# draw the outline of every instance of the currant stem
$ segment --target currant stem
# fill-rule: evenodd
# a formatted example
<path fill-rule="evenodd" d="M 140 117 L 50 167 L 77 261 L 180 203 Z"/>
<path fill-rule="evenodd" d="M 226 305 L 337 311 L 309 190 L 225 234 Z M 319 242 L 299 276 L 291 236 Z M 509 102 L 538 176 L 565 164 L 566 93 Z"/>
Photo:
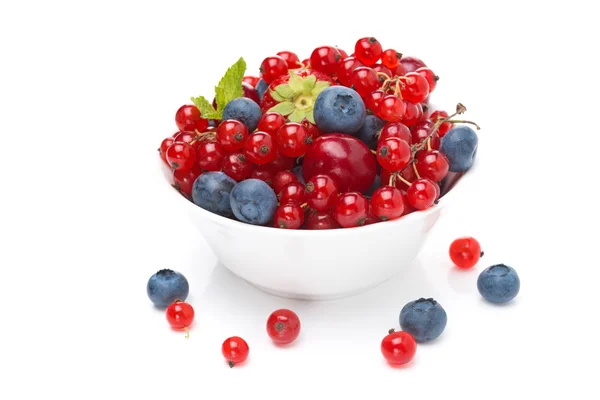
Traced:
<path fill-rule="evenodd" d="M 432 150 L 431 145 L 431 137 L 428 137 L 427 140 L 427 150 L 430 151 Z"/>
<path fill-rule="evenodd" d="M 410 187 L 412 184 L 412 183 L 403 178 L 400 174 L 399 175 L 398 173 L 396 178 L 400 180 L 400 181 L 404 183 L 408 186 Z"/>
<path fill-rule="evenodd" d="M 377 72 L 378 77 L 379 76 L 382 76 L 386 78 L 386 79 L 387 80 L 385 81 L 393 79 L 390 76 L 383 72 Z"/>
<path fill-rule="evenodd" d="M 477 129 L 478 130 L 482 129 L 474 122 L 466 120 L 456 120 L 444 119 L 444 122 L 449 122 L 454 124 L 455 123 L 463 123 L 470 124 L 474 125 Z"/>
<path fill-rule="evenodd" d="M 190 333 L 188 327 L 185 327 L 184 330 L 186 333 L 185 339 L 186 338 L 187 340 L 190 336 Z"/>
<path fill-rule="evenodd" d="M 413 161 L 412 166 L 416 175 L 417 179 L 421 179 L 420 174 L 419 174 L 415 163 Z"/>
<path fill-rule="evenodd" d="M 304 203 L 299 207 L 304 208 L 306 208 L 308 205 L 308 203 Z"/>

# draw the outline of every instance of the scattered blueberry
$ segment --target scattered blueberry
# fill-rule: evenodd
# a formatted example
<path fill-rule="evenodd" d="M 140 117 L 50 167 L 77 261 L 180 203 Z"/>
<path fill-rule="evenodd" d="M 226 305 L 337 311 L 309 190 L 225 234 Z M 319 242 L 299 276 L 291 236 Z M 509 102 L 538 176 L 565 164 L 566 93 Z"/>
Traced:
<path fill-rule="evenodd" d="M 264 94 L 268 88 L 270 86 L 262 79 L 260 79 L 257 84 L 256 87 L 260 100 L 262 101 Z"/>
<path fill-rule="evenodd" d="M 232 189 L 230 198 L 231 208 L 236 218 L 243 222 L 256 225 L 266 225 L 273 217 L 277 207 L 277 197 L 274 191 L 268 184 L 261 180 L 252 178 L 240 182 Z"/>
<path fill-rule="evenodd" d="M 468 170 L 472 165 L 476 156 L 478 145 L 478 137 L 475 131 L 468 126 L 462 125 L 453 128 L 447 132 L 441 140 L 440 150 L 445 154 L 449 162 L 449 170 L 453 172 L 463 172 Z"/>
<path fill-rule="evenodd" d="M 420 299 L 407 303 L 403 308 L 400 313 L 399 319 L 402 330 L 411 334 L 417 342 L 426 342 L 434 339 L 440 336 L 446 327 L 447 321 L 447 316 L 445 311 L 441 305 L 433 299 L 420 298 Z"/>
<path fill-rule="evenodd" d="M 290 171 L 293 172 L 295 174 L 298 180 L 301 184 L 306 184 L 306 183 L 303 176 L 302 169 L 302 165 L 297 165 Z"/>
<path fill-rule="evenodd" d="M 233 216 L 230 204 L 230 193 L 237 182 L 222 172 L 205 172 L 198 177 L 194 182 L 192 190 L 192 199 L 194 203 L 200 207 L 209 211 L 225 217 L 229 217 Z"/>
<path fill-rule="evenodd" d="M 318 95 L 314 105 L 313 114 L 317 127 L 326 133 L 330 133 L 335 132 L 339 133 L 352 134 L 358 131 L 364 123 L 366 116 L 366 108 L 364 103 L 359 94 L 353 89 L 342 86 L 332 86 L 325 89 Z"/>
<path fill-rule="evenodd" d="M 367 115 L 364 122 L 362 126 L 355 134 L 355 136 L 366 144 L 371 150 L 376 150 L 377 146 L 378 139 L 378 135 L 385 124 L 383 120 L 376 116 L 372 115 Z"/>
<path fill-rule="evenodd" d="M 234 119 L 239 121 L 245 124 L 249 132 L 253 132 L 256 128 L 259 120 L 262 114 L 259 105 L 254 101 L 245 97 L 240 97 L 231 101 L 224 107 L 221 120 Z"/>
<path fill-rule="evenodd" d="M 520 280 L 517 273 L 512 267 L 502 264 L 498 264 L 489 267 L 482 271 L 477 280 L 477 288 L 481 295 L 487 300 L 494 303 L 504 303 L 513 299 L 518 293 L 520 289 Z"/>
<path fill-rule="evenodd" d="M 375 191 L 376 190 L 382 186 L 382 184 L 381 179 L 379 175 L 376 175 L 372 185 L 371 186 L 365 193 L 365 194 L 367 197 L 371 197 Z"/>
<path fill-rule="evenodd" d="M 157 307 L 166 308 L 177 299 L 185 301 L 189 293 L 189 285 L 187 279 L 181 273 L 167 269 L 162 269 L 150 277 L 147 284 L 147 293 L 150 299 Z"/>

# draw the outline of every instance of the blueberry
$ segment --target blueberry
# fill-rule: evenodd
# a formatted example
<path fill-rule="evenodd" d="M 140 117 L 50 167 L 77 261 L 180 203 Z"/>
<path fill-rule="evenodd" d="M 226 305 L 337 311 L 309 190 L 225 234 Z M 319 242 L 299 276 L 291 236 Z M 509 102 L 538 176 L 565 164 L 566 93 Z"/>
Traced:
<path fill-rule="evenodd" d="M 318 95 L 314 105 L 313 114 L 317 127 L 326 133 L 330 133 L 335 132 L 339 133 L 352 134 L 358 131 L 364 123 L 366 116 L 366 110 L 365 105 L 359 94 L 355 90 L 342 86 L 332 86 L 325 89 Z"/>
<path fill-rule="evenodd" d="M 243 222 L 256 225 L 266 225 L 273 217 L 277 207 L 277 196 L 271 187 L 263 181 L 258 179 L 248 179 L 238 183 L 232 190 L 230 199 L 231 207 L 236 218 Z"/>
<path fill-rule="evenodd" d="M 478 145 L 478 137 L 474 130 L 467 126 L 457 126 L 448 131 L 441 140 L 440 150 L 448 157 L 450 171 L 455 172 L 463 172 L 468 170 L 472 165 L 476 156 Z"/>
<path fill-rule="evenodd" d="M 185 301 L 189 293 L 189 285 L 187 279 L 181 273 L 167 269 L 163 269 L 151 276 L 147 284 L 147 293 L 150 299 L 157 307 L 166 308 L 177 299 Z"/>
<path fill-rule="evenodd" d="M 367 197 L 371 197 L 375 191 L 376 190 L 382 186 L 382 184 L 381 179 L 379 175 L 376 175 L 372 185 L 371 186 L 365 193 L 365 194 Z"/>
<path fill-rule="evenodd" d="M 257 128 L 258 122 L 261 116 L 261 110 L 258 104 L 250 99 L 245 97 L 240 97 L 231 101 L 224 107 L 222 115 L 222 120 L 233 119 L 240 121 L 246 126 L 249 132 L 253 132 Z"/>
<path fill-rule="evenodd" d="M 447 321 L 447 316 L 445 311 L 441 305 L 433 299 L 420 298 L 420 299 L 407 303 L 402 309 L 399 318 L 401 329 L 411 334 L 417 342 L 426 342 L 434 339 L 440 336 L 446 327 Z"/>
<path fill-rule="evenodd" d="M 518 293 L 520 289 L 520 280 L 517 273 L 512 267 L 502 264 L 498 264 L 489 267 L 482 271 L 477 280 L 477 288 L 481 295 L 487 300 L 494 303 L 504 303 L 513 299 Z"/>
<path fill-rule="evenodd" d="M 260 79 L 255 88 L 257 90 L 259 97 L 259 98 L 262 102 L 262 99 L 269 86 L 263 79 Z"/>
<path fill-rule="evenodd" d="M 192 199 L 195 204 L 204 209 L 222 216 L 227 217 L 234 216 L 230 204 L 230 193 L 237 182 L 222 172 L 203 172 L 194 182 L 192 192 Z"/>
<path fill-rule="evenodd" d="M 377 136 L 385 124 L 383 120 L 373 115 L 367 115 L 364 122 L 362 126 L 355 134 L 355 136 L 366 144 L 371 150 L 376 150 L 377 146 L 378 138 Z"/>
<path fill-rule="evenodd" d="M 297 165 L 290 171 L 293 172 L 295 174 L 298 180 L 301 184 L 306 184 L 305 180 L 304 179 L 302 171 L 302 167 L 301 165 Z"/>

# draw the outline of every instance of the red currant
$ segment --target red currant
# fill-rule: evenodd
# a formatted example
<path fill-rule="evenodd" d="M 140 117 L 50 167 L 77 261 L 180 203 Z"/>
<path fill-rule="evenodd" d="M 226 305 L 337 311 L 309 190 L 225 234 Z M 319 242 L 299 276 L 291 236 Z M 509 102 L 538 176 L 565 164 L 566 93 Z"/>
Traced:
<path fill-rule="evenodd" d="M 270 84 L 279 77 L 288 73 L 288 65 L 286 61 L 280 56 L 271 56 L 264 59 L 260 67 L 260 71 L 262 75 L 262 79 L 268 84 Z"/>
<path fill-rule="evenodd" d="M 402 121 L 406 126 L 410 127 L 415 125 L 422 118 L 423 112 L 421 103 L 414 104 L 414 103 L 405 100 L 405 112 L 403 116 Z"/>
<path fill-rule="evenodd" d="M 182 142 L 175 142 L 166 150 L 166 158 L 168 163 L 173 170 L 189 170 L 193 167 L 196 162 L 196 151 L 190 144 Z"/>
<path fill-rule="evenodd" d="M 440 138 L 444 136 L 453 126 L 454 125 L 450 122 L 445 121 L 438 127 L 437 134 L 438 132 Z M 439 110 L 433 112 L 430 117 L 432 124 L 434 124 L 441 118 L 448 118 L 449 114 L 445 111 L 439 111 Z"/>
<path fill-rule="evenodd" d="M 384 357 L 390 364 L 397 365 L 405 364 L 411 361 L 414 357 L 416 353 L 417 345 L 413 336 L 407 332 L 403 331 L 395 332 L 393 330 L 386 336 L 385 336 L 381 343 L 381 351 Z"/>
<path fill-rule="evenodd" d="M 252 162 L 259 165 L 268 163 L 277 157 L 277 150 L 273 138 L 266 132 L 257 131 L 249 135 L 244 145 L 245 153 L 246 157 Z"/>
<path fill-rule="evenodd" d="M 263 165 L 258 165 L 253 169 L 250 177 L 252 178 L 261 180 L 268 184 L 271 187 L 273 187 L 273 180 L 275 176 L 275 172 L 271 166 L 267 164 Z"/>
<path fill-rule="evenodd" d="M 413 143 L 410 130 L 407 126 L 402 123 L 398 122 L 392 122 L 386 124 L 382 129 L 379 137 L 379 141 L 383 141 L 387 139 L 387 138 L 396 137 L 405 141 L 409 144 Z"/>
<path fill-rule="evenodd" d="M 424 67 L 426 67 L 426 64 L 421 60 L 415 57 L 408 56 L 404 57 L 405 56 L 401 57 L 399 61 L 400 65 L 402 65 L 406 73 L 401 75 L 415 71 L 419 68 Z"/>
<path fill-rule="evenodd" d="M 438 195 L 435 185 L 435 183 L 428 179 L 422 178 L 413 182 L 407 191 L 407 197 L 410 204 L 417 210 L 424 210 L 431 207 L 437 199 Z"/>
<path fill-rule="evenodd" d="M 181 193 L 189 197 L 192 193 L 193 184 L 197 177 L 201 175 L 203 171 L 199 166 L 195 165 L 191 169 L 186 171 L 177 170 L 173 171 L 173 186 Z"/>
<path fill-rule="evenodd" d="M 196 155 L 196 162 L 198 166 L 205 170 L 210 171 L 219 171 L 221 168 L 221 164 L 225 156 L 225 152 L 223 151 L 221 147 L 218 143 L 214 142 L 205 141 L 200 144 L 197 148 Z"/>
<path fill-rule="evenodd" d="M 356 227 L 364 225 L 369 207 L 369 202 L 361 193 L 355 192 L 348 192 L 350 193 L 345 193 L 338 197 L 333 209 L 333 215 L 336 220 L 342 227 L 347 228 Z"/>
<path fill-rule="evenodd" d="M 339 82 L 348 87 L 352 85 L 352 74 L 355 69 L 359 67 L 363 67 L 365 65 L 354 57 L 349 57 L 343 59 L 339 66 L 338 73 L 338 78 Z"/>
<path fill-rule="evenodd" d="M 267 164 L 272 167 L 275 172 L 286 170 L 291 170 L 294 166 L 295 160 L 282 154 L 278 150 L 276 158 L 272 161 Z"/>
<path fill-rule="evenodd" d="M 298 157 L 304 155 L 309 146 L 312 142 L 312 138 L 310 136 L 307 128 L 302 124 L 294 122 L 290 122 L 283 125 L 279 130 L 275 138 L 278 144 L 279 151 L 283 154 L 289 157 Z"/>
<path fill-rule="evenodd" d="M 342 57 L 337 49 L 331 46 L 322 46 L 315 49 L 312 53 L 310 57 L 310 62 L 311 68 L 317 71 L 322 72 L 329 75 L 334 75 L 338 72 Z"/>
<path fill-rule="evenodd" d="M 250 177 L 252 173 L 253 169 L 253 165 L 246 157 L 242 152 L 238 152 L 236 153 L 232 153 L 226 156 L 223 161 L 221 167 L 223 172 L 230 177 L 236 181 L 241 181 Z"/>
<path fill-rule="evenodd" d="M 391 70 L 393 70 L 399 65 L 402 54 L 397 52 L 397 51 L 392 49 L 388 49 L 388 50 L 383 51 L 381 58 L 382 64 Z"/>
<path fill-rule="evenodd" d="M 379 73 L 383 73 L 392 78 L 393 74 L 393 73 L 390 69 L 385 66 L 381 64 L 375 64 L 371 67 L 375 72 Z M 382 83 L 387 79 L 385 76 L 379 76 L 378 74 L 379 80 L 379 82 Z"/>
<path fill-rule="evenodd" d="M 315 125 L 317 124 L 313 124 L 306 119 L 305 118 L 302 122 L 302 123 L 307 129 L 309 133 L 309 135 L 312 139 L 313 140 L 317 138 L 323 134 L 323 132 Z"/>
<path fill-rule="evenodd" d="M 305 190 L 305 186 L 299 182 L 291 182 L 283 187 L 283 189 L 279 192 L 278 196 L 281 204 L 285 204 L 293 202 L 297 203 L 298 205 L 302 205 L 306 200 Z"/>
<path fill-rule="evenodd" d="M 244 143 L 248 135 L 248 129 L 243 123 L 237 120 L 223 120 L 217 128 L 217 141 L 224 152 L 229 153 L 240 150 L 244 147 Z"/>
<path fill-rule="evenodd" d="M 390 171 L 399 171 L 406 167 L 410 161 L 412 155 L 410 146 L 405 140 L 394 137 L 379 141 L 377 148 L 376 153 L 377 160 L 381 166 L 383 168 Z"/>
<path fill-rule="evenodd" d="M 244 76 L 242 80 L 242 82 L 244 82 L 255 88 L 259 81 L 260 81 L 260 77 L 250 76 Z"/>
<path fill-rule="evenodd" d="M 355 46 L 355 57 L 363 63 L 368 66 L 375 64 L 381 57 L 383 52 L 382 47 L 378 40 L 373 37 L 366 37 L 358 40 Z"/>
<path fill-rule="evenodd" d="M 449 170 L 449 162 L 446 156 L 441 152 L 437 150 L 433 150 L 429 151 L 418 151 L 415 158 L 416 162 L 416 167 L 418 172 L 421 177 L 430 179 L 435 182 L 440 181 L 446 176 Z"/>
<path fill-rule="evenodd" d="M 308 213 L 306 220 L 306 228 L 309 230 L 314 230 L 335 229 L 340 228 L 340 226 L 335 219 L 331 213 L 331 211 L 319 211 L 313 210 Z"/>
<path fill-rule="evenodd" d="M 282 205 L 276 209 L 274 218 L 276 227 L 284 229 L 299 229 L 304 222 L 304 211 L 300 205 L 295 202 L 291 202 L 287 203 L 281 203 Z"/>
<path fill-rule="evenodd" d="M 284 59 L 286 62 L 288 70 L 289 69 L 297 69 L 301 67 L 299 61 L 300 61 L 298 55 L 290 51 L 282 51 L 277 53 L 277 55 Z"/>
<path fill-rule="evenodd" d="M 190 144 L 194 147 L 197 142 L 198 141 L 194 142 L 198 135 L 195 133 L 183 131 L 178 131 L 173 137 L 174 141 L 177 142 L 182 142 Z"/>
<path fill-rule="evenodd" d="M 426 67 L 421 67 L 414 71 L 420 74 L 427 80 L 429 87 L 429 93 L 433 92 L 436 86 L 439 79 L 439 77 L 430 69 Z"/>
<path fill-rule="evenodd" d="M 389 122 L 399 122 L 402 120 L 405 110 L 405 104 L 401 98 L 395 95 L 386 95 L 381 101 L 377 111 L 377 115 L 382 119 Z"/>
<path fill-rule="evenodd" d="M 465 269 L 472 268 L 479 260 L 483 255 L 479 242 L 474 237 L 461 237 L 452 242 L 449 249 L 449 254 L 452 261 L 457 267 Z"/>
<path fill-rule="evenodd" d="M 378 114 L 379 105 L 381 101 L 386 95 L 382 90 L 376 90 L 367 95 L 364 99 L 365 104 L 367 108 L 371 110 L 374 114 Z"/>
<path fill-rule="evenodd" d="M 409 101 L 416 104 L 421 102 L 425 100 L 429 93 L 429 86 L 426 79 L 420 74 L 416 72 L 411 72 L 405 75 L 406 79 L 403 86 L 401 86 L 401 94 L 404 100 Z"/>
<path fill-rule="evenodd" d="M 276 112 L 268 112 L 263 114 L 258 123 L 257 130 L 265 132 L 271 135 L 276 135 L 279 129 L 285 124 L 286 120 L 282 115 Z"/>
<path fill-rule="evenodd" d="M 176 124 L 180 131 L 192 131 L 198 130 L 198 132 L 204 132 L 208 126 L 208 120 L 201 118 L 201 113 L 195 105 L 183 105 L 177 110 L 175 118 Z"/>
<path fill-rule="evenodd" d="M 404 209 L 404 205 L 402 199 L 402 194 L 400 190 L 391 186 L 382 186 L 373 193 L 370 203 L 373 215 L 384 221 L 396 219 L 403 215 Z"/>
<path fill-rule="evenodd" d="M 296 175 L 290 171 L 279 171 L 275 176 L 273 180 L 273 188 L 276 193 L 280 193 L 283 188 L 288 184 L 293 182 L 297 182 L 298 180 Z"/>
<path fill-rule="evenodd" d="M 336 46 L 336 48 L 340 54 L 342 58 L 342 60 L 348 58 L 348 56 L 347 52 L 342 49 L 341 49 Z"/>
<path fill-rule="evenodd" d="M 417 178 L 412 163 L 408 163 L 410 164 L 404 168 L 399 174 L 403 179 L 409 182 L 414 182 Z M 381 173 L 381 180 L 383 184 L 389 184 L 391 175 L 392 172 L 388 171 L 384 169 Z M 395 179 L 396 184 L 395 186 L 399 189 L 403 190 L 407 190 L 410 185 L 405 184 L 402 179 Z"/>
<path fill-rule="evenodd" d="M 407 72 L 405 68 L 402 63 L 399 63 L 397 67 L 396 68 L 392 70 L 395 77 L 396 76 L 404 76 Z"/>
<path fill-rule="evenodd" d="M 370 93 L 378 89 L 379 85 L 379 79 L 377 74 L 372 68 L 366 67 L 359 67 L 354 69 L 351 79 L 352 86 L 358 93 L 362 97 L 366 97 Z"/>
<path fill-rule="evenodd" d="M 338 187 L 334 180 L 329 175 L 316 175 L 309 179 L 309 180 L 306 184 L 305 192 L 308 206 L 318 211 L 325 211 L 330 209 L 336 202 L 338 194 Z"/>
<path fill-rule="evenodd" d="M 403 216 L 411 213 L 415 211 L 416 209 L 409 203 L 408 198 L 406 192 L 402 192 L 402 198 L 404 210 L 403 212 Z"/>
<path fill-rule="evenodd" d="M 430 136 L 431 130 L 433 126 L 432 122 L 430 120 L 426 120 L 417 123 L 412 127 L 411 131 L 412 139 L 412 143 L 419 144 L 425 140 L 429 137 L 429 145 L 431 149 L 438 150 L 440 147 L 440 137 L 437 132 Z"/>
<path fill-rule="evenodd" d="M 158 150 L 161 158 L 165 163 L 169 164 L 166 157 L 166 152 L 167 150 L 174 142 L 175 141 L 173 137 L 168 137 L 170 138 L 166 138 L 162 141 L 160 146 Z"/>
<path fill-rule="evenodd" d="M 296 340 L 300 333 L 301 325 L 299 318 L 296 313 L 288 309 L 277 309 L 267 318 L 266 329 L 269 336 L 276 344 L 288 344 Z"/>
<path fill-rule="evenodd" d="M 195 315 L 193 307 L 188 303 L 180 301 L 176 301 L 167 307 L 166 312 L 166 318 L 168 322 L 172 328 L 177 330 L 186 329 L 192 324 Z"/>
<path fill-rule="evenodd" d="M 228 365 L 232 368 L 236 365 L 242 363 L 247 360 L 249 353 L 249 347 L 245 340 L 238 336 L 234 336 L 225 340 L 222 345 L 222 354 L 228 363 Z"/>

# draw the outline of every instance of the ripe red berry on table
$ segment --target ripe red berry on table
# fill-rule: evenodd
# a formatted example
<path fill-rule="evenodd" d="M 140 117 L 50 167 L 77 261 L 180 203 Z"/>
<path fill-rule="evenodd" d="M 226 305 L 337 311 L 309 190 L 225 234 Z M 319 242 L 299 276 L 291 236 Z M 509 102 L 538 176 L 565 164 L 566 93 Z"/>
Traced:
<path fill-rule="evenodd" d="M 167 307 L 166 312 L 166 318 L 171 327 L 178 330 L 185 329 L 187 334 L 186 337 L 189 337 L 188 327 L 192 324 L 195 315 L 193 307 L 188 303 L 180 301 L 176 301 Z"/>
<path fill-rule="evenodd" d="M 366 37 L 358 40 L 355 45 L 355 57 L 363 63 L 368 66 L 375 64 L 381 57 L 383 53 L 383 50 L 381 45 L 377 39 L 373 37 Z"/>
<path fill-rule="evenodd" d="M 392 365 L 402 365 L 411 361 L 415 356 L 417 347 L 416 342 L 413 337 L 409 333 L 402 331 L 394 332 L 392 329 L 389 334 L 385 336 L 381 343 L 381 351 L 385 359 Z"/>
<path fill-rule="evenodd" d="M 267 318 L 266 329 L 269 336 L 276 344 L 288 344 L 296 340 L 300 333 L 301 325 L 298 315 L 289 309 L 277 309 Z"/>
<path fill-rule="evenodd" d="M 249 347 L 245 340 L 237 336 L 233 336 L 228 338 L 223 342 L 222 347 L 222 354 L 228 363 L 231 368 L 238 364 L 242 363 L 247 360 L 249 353 Z"/>
<path fill-rule="evenodd" d="M 457 267 L 464 269 L 471 268 L 476 265 L 479 260 L 484 254 L 478 241 L 472 237 L 461 237 L 454 240 L 451 244 L 449 250 L 449 254 L 452 261 Z"/>

